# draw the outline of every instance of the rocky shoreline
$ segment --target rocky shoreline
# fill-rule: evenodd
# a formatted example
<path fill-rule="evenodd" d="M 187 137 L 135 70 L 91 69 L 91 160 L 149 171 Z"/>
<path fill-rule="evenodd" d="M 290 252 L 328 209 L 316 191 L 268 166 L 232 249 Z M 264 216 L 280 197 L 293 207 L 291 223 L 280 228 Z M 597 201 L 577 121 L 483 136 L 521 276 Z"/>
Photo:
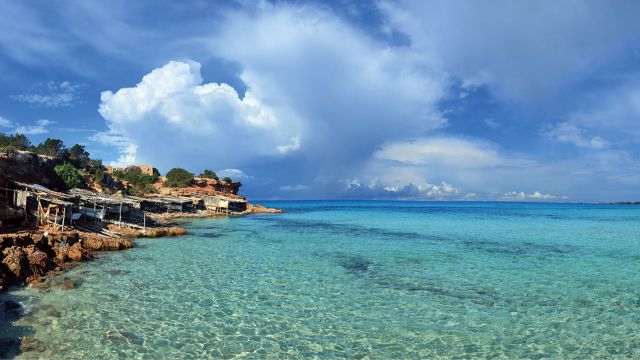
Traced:
<path fill-rule="evenodd" d="M 133 247 L 133 242 L 123 238 L 111 238 L 94 234 L 84 233 L 74 231 L 54 234 L 31 232 L 22 232 L 0 235 L 0 251 L 2 255 L 2 261 L 0 265 L 0 291 L 5 291 L 9 286 L 27 284 L 40 285 L 49 277 L 80 262 L 92 259 L 94 251 L 112 251 L 125 249 Z"/>
<path fill-rule="evenodd" d="M 236 217 L 254 214 L 265 214 L 284 213 L 285 211 L 281 209 L 270 208 L 257 204 L 248 203 L 246 211 L 235 213 L 223 213 L 210 210 L 201 210 L 191 213 L 184 213 L 180 212 L 170 213 L 162 213 L 158 214 L 150 213 L 147 215 L 151 218 L 161 224 L 169 225 L 171 220 L 182 218 L 215 218 Z"/>
<path fill-rule="evenodd" d="M 39 231 L 22 231 L 0 235 L 0 293 L 4 293 L 12 287 L 26 284 L 41 288 L 47 288 L 53 286 L 58 286 L 69 289 L 77 287 L 77 281 L 58 276 L 64 271 L 78 265 L 82 262 L 93 259 L 96 252 L 107 251 L 117 251 L 133 248 L 135 244 L 131 239 L 138 237 L 153 237 L 176 236 L 186 234 L 186 229 L 175 227 L 160 227 L 142 230 L 119 228 L 115 230 L 123 237 L 110 237 L 88 232 L 70 231 L 51 233 Z M 29 336 L 20 336 L 19 341 L 0 339 L 0 358 L 15 352 L 11 348 L 18 349 L 22 352 L 38 351 L 42 346 L 38 340 Z M 0 305 L 0 321 L 7 321 L 16 317 L 22 310 L 22 305 L 12 300 L 4 300 Z"/>
<path fill-rule="evenodd" d="M 206 217 L 221 217 L 230 215 L 217 213 L 210 211 L 200 211 L 196 213 L 180 213 L 156 214 L 151 216 L 164 226 L 141 229 L 108 225 L 106 229 L 120 237 L 112 237 L 77 230 L 51 233 L 40 231 L 19 231 L 14 233 L 0 234 L 0 292 L 6 291 L 10 287 L 16 285 L 30 284 L 36 286 L 44 283 L 52 276 L 56 275 L 63 270 L 74 266 L 83 261 L 92 260 L 96 251 L 114 251 L 128 249 L 134 247 L 133 238 L 150 238 L 186 235 L 187 231 L 183 228 L 172 225 L 171 220 L 179 218 Z M 232 216 L 263 213 L 282 213 L 284 210 L 269 208 L 259 205 L 250 205 L 246 211 Z"/>

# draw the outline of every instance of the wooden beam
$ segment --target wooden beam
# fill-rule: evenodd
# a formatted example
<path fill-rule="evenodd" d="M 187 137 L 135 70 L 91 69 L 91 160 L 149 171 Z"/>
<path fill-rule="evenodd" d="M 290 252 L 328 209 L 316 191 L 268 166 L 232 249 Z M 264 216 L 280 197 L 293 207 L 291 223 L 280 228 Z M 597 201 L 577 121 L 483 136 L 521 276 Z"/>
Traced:
<path fill-rule="evenodd" d="M 66 204 L 63 209 L 63 213 L 62 224 L 61 230 L 64 232 L 64 228 L 66 215 Z"/>

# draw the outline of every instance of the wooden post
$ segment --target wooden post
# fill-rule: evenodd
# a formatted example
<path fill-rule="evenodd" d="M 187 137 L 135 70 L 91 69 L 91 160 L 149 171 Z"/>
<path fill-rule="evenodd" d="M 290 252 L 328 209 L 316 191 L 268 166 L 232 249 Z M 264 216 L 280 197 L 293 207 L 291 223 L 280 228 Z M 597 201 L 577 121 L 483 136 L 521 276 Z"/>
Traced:
<path fill-rule="evenodd" d="M 63 213 L 62 226 L 61 228 L 64 233 L 64 227 L 66 215 L 66 204 L 63 209 Z"/>
<path fill-rule="evenodd" d="M 25 200 L 24 207 L 24 219 L 25 225 L 28 225 L 28 214 L 27 207 L 28 197 L 25 193 L 25 197 L 24 202 Z"/>
<path fill-rule="evenodd" d="M 42 225 L 41 220 L 42 222 L 41 215 L 41 204 L 39 196 L 37 198 L 38 207 L 37 212 L 37 219 L 38 225 Z"/>

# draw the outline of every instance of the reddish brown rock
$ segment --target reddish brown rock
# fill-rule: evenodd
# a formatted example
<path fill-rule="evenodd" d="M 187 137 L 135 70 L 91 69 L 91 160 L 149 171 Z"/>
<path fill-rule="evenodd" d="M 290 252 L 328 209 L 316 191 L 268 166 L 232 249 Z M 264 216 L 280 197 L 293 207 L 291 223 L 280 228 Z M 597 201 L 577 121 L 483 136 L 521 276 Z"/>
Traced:
<path fill-rule="evenodd" d="M 68 249 L 68 244 L 62 243 L 57 243 L 59 244 L 52 243 L 51 246 L 52 250 L 53 250 L 55 255 L 53 261 L 58 265 L 60 265 L 68 261 L 69 261 L 69 259 L 67 255 Z"/>
<path fill-rule="evenodd" d="M 15 276 L 16 278 L 21 280 L 26 278 L 28 274 L 29 269 L 27 257 L 22 249 L 14 246 L 12 246 L 3 250 L 4 258 L 2 262 L 7 268 L 9 272 Z"/>
<path fill-rule="evenodd" d="M 44 284 L 45 281 L 44 278 L 39 275 L 34 274 L 27 277 L 26 282 L 27 284 L 32 285 L 38 287 Z"/>
<path fill-rule="evenodd" d="M 48 257 L 46 253 L 42 251 L 38 250 L 36 250 L 29 253 L 28 252 L 27 258 L 30 265 L 39 267 L 43 269 L 47 268 L 48 266 L 48 262 L 47 264 Z"/>
<path fill-rule="evenodd" d="M 76 243 L 68 247 L 66 254 L 70 260 L 75 261 L 80 261 L 87 260 L 93 258 L 93 256 L 88 250 L 84 248 L 80 242 L 76 242 Z"/>
<path fill-rule="evenodd" d="M 121 250 L 131 248 L 135 245 L 134 244 L 133 242 L 127 239 L 120 239 L 108 238 L 106 242 L 105 247 L 103 250 Z"/>
<path fill-rule="evenodd" d="M 129 240 L 120 238 L 110 238 L 95 234 L 81 233 L 74 231 L 59 233 L 42 234 L 24 231 L 10 234 L 0 234 L 0 291 L 4 291 L 10 286 L 26 282 L 35 286 L 40 286 L 46 284 L 46 279 L 42 276 L 54 275 L 61 271 L 75 266 L 79 262 L 94 258 L 92 251 L 115 250 L 120 250 L 132 247 L 133 243 Z"/>
<path fill-rule="evenodd" d="M 89 236 L 84 238 L 82 242 L 83 246 L 88 249 L 92 251 L 113 251 L 125 249 L 133 247 L 134 243 L 127 239 L 117 238 L 110 238 L 101 236 L 97 236 Z"/>
<path fill-rule="evenodd" d="M 84 247 L 89 250 L 92 251 L 98 251 L 102 249 L 102 239 L 96 236 L 88 236 L 84 238 L 82 242 Z"/>

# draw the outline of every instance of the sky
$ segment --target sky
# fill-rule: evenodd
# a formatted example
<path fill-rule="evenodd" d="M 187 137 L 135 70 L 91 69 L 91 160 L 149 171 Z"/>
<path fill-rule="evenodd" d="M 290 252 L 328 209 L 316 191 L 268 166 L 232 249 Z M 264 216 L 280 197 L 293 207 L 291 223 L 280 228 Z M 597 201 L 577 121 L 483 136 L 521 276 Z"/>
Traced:
<path fill-rule="evenodd" d="M 0 1 L 0 133 L 26 133 L 35 144 L 50 136 L 85 145 L 92 156 L 112 165 L 151 164 L 163 172 L 178 166 L 199 174 L 204 168 L 243 181 L 243 193 L 253 199 L 368 199 L 479 200 L 585 202 L 640 200 L 640 20 L 639 1 L 428 0 L 334 1 L 55 1 Z"/>

